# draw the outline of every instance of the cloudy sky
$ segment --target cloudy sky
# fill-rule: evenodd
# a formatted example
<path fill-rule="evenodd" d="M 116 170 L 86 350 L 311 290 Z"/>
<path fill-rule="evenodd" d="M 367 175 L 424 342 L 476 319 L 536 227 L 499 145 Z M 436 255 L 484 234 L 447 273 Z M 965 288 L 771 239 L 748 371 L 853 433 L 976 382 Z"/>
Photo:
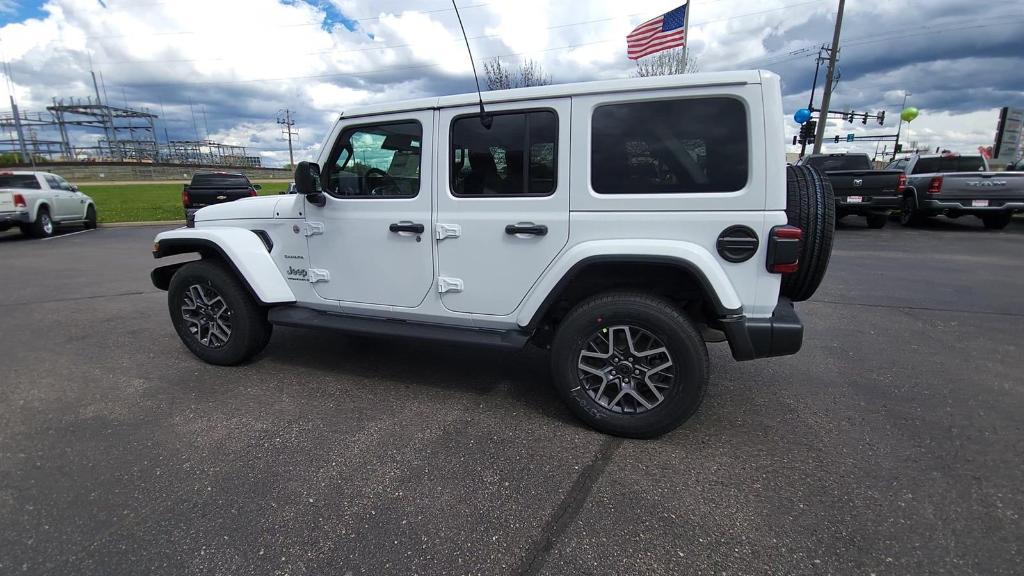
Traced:
<path fill-rule="evenodd" d="M 53 97 L 93 95 L 89 67 L 101 75 L 111 104 L 148 108 L 159 115 L 158 132 L 174 139 L 208 138 L 247 146 L 269 166 L 287 163 L 287 149 L 275 120 L 280 108 L 293 110 L 299 131 L 296 160 L 313 158 L 333 120 L 347 108 L 365 103 L 471 91 L 474 85 L 455 14 L 447 0 L 48 0 L 0 0 L 0 54 L 11 73 L 0 85 L 13 92 L 22 110 L 43 112 Z M 959 0 L 851 0 L 847 3 L 840 53 L 840 79 L 833 96 L 833 108 L 889 112 L 886 125 L 833 122 L 825 134 L 893 133 L 905 90 L 921 114 L 909 130 L 912 141 L 968 152 L 992 143 L 999 107 L 1024 105 L 1024 2 L 1017 0 L 970 2 Z M 556 83 L 628 77 L 634 65 L 625 56 L 625 37 L 634 26 L 675 7 L 681 0 L 595 0 L 584 2 L 545 0 L 458 0 L 476 60 L 499 56 L 508 61 L 530 58 L 540 62 Z M 831 40 L 837 0 L 692 0 L 690 47 L 702 71 L 763 67 L 782 75 L 786 118 L 807 103 L 818 46 Z M 875 144 L 844 142 L 829 149 L 874 152 Z M 797 126 L 789 118 L 786 129 L 795 134 Z"/>

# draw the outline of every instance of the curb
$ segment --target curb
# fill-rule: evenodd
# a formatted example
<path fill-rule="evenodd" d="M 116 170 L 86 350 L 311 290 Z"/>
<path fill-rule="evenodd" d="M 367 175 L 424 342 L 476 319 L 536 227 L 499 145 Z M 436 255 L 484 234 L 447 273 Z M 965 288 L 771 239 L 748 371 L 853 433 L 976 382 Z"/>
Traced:
<path fill-rule="evenodd" d="M 153 221 L 131 222 L 98 223 L 98 227 L 103 228 L 136 227 L 162 226 L 185 225 L 185 220 L 172 220 L 168 221 Z"/>

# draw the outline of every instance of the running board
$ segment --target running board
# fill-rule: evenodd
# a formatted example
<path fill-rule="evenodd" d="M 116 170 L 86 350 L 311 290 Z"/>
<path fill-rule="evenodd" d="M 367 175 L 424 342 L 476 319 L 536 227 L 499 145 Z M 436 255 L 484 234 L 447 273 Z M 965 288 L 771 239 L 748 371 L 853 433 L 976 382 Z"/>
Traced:
<path fill-rule="evenodd" d="M 291 327 L 336 330 L 350 333 L 385 336 L 393 336 L 481 345 L 513 349 L 523 349 L 530 336 L 524 332 L 474 328 L 467 328 L 445 325 L 325 312 L 297 306 L 279 306 L 270 309 L 268 313 L 268 321 L 275 325 Z"/>

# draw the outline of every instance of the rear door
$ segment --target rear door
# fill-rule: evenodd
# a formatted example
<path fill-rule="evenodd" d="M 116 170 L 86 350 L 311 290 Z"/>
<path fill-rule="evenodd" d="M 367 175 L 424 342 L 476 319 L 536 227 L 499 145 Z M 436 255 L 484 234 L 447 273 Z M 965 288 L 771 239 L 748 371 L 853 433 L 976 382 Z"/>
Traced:
<path fill-rule="evenodd" d="M 513 312 L 546 268 L 567 243 L 569 234 L 569 146 L 570 102 L 569 98 L 489 105 L 492 123 L 489 128 L 481 124 L 479 113 L 474 107 L 445 109 L 440 112 L 436 227 L 439 281 L 443 306 L 451 311 L 504 316 Z"/>

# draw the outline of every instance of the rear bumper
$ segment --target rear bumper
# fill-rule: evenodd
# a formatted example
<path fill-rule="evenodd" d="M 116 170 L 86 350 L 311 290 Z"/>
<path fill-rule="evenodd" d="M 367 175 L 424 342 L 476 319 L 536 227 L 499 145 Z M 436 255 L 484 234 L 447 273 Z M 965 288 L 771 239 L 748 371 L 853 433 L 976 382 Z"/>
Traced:
<path fill-rule="evenodd" d="M 4 212 L 0 213 L 0 225 L 26 224 L 32 222 L 28 211 L 20 212 L 22 211 L 16 211 L 14 212 Z"/>
<path fill-rule="evenodd" d="M 720 320 L 721 329 L 726 335 L 734 359 L 741 361 L 767 357 L 793 355 L 801 349 L 803 335 L 803 325 L 795 310 L 793 303 L 784 297 L 780 299 L 770 318 L 747 318 L 741 315 Z"/>
<path fill-rule="evenodd" d="M 922 210 L 934 212 L 953 211 L 966 214 L 986 214 L 1024 211 L 1024 200 L 1016 200 L 988 199 L 989 206 L 985 207 L 972 206 L 972 201 L 985 198 L 967 198 L 963 199 L 949 198 L 940 199 L 925 199 L 919 204 Z"/>
<path fill-rule="evenodd" d="M 900 198 L 897 196 L 863 196 L 861 202 L 848 202 L 848 196 L 836 196 L 836 207 L 841 212 L 849 214 L 858 214 L 886 212 L 900 207 Z M 854 193 L 849 196 L 856 196 Z"/>

